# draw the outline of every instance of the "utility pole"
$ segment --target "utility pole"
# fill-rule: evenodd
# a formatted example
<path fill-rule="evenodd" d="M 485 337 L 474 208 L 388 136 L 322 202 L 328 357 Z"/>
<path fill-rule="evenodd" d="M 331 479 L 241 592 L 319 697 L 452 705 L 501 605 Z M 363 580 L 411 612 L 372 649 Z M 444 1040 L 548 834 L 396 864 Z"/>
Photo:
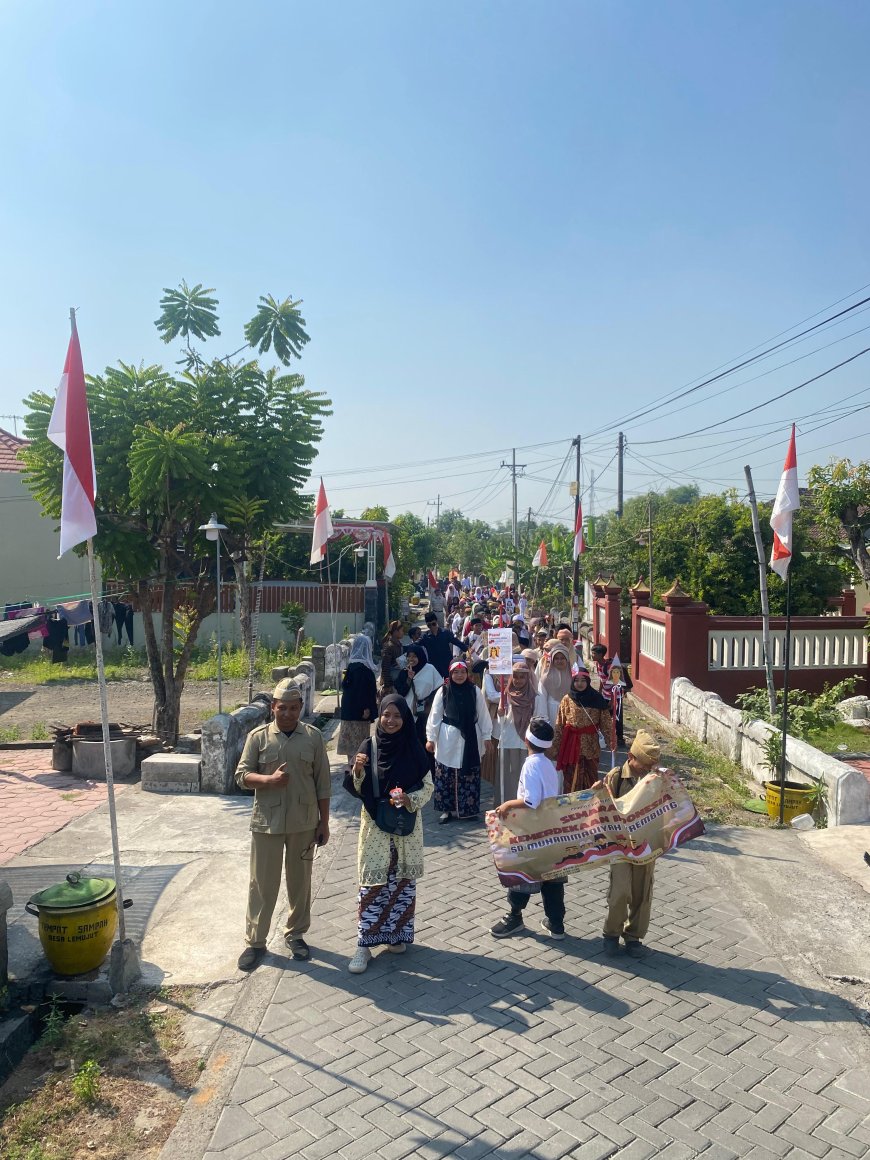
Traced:
<path fill-rule="evenodd" d="M 531 547 L 531 530 L 532 508 L 529 506 L 527 516 L 527 545 L 530 551 Z"/>
<path fill-rule="evenodd" d="M 618 464 L 617 487 L 617 518 L 622 519 L 623 513 L 623 472 L 625 440 L 623 432 L 620 431 L 618 435 L 618 444 L 617 448 Z"/>
<path fill-rule="evenodd" d="M 579 594 L 580 572 L 580 556 L 576 553 L 573 564 L 573 576 L 571 606 L 572 624 L 572 630 L 575 641 L 579 634 Z M 581 503 L 580 488 L 581 466 L 581 436 L 579 435 L 572 441 L 576 451 L 575 483 L 574 532 L 575 537 Z"/>
<path fill-rule="evenodd" d="M 652 514 L 652 495 L 650 494 L 648 498 L 648 526 L 647 530 L 648 536 L 648 584 L 650 591 L 650 601 L 652 604 L 653 596 L 653 537 Z"/>
<path fill-rule="evenodd" d="M 514 447 L 512 450 L 512 459 L 510 464 L 503 461 L 500 466 L 507 469 L 511 472 L 512 480 L 512 540 L 515 556 L 516 557 L 519 551 L 518 534 L 517 505 L 517 471 L 521 472 L 525 469 L 526 465 L 517 465 L 516 460 L 516 451 Z M 516 558 L 514 564 L 516 568 Z"/>
<path fill-rule="evenodd" d="M 436 506 L 436 528 L 440 526 L 440 492 L 435 501 L 427 501 L 427 506 Z M 427 515 L 427 527 L 429 522 Z"/>

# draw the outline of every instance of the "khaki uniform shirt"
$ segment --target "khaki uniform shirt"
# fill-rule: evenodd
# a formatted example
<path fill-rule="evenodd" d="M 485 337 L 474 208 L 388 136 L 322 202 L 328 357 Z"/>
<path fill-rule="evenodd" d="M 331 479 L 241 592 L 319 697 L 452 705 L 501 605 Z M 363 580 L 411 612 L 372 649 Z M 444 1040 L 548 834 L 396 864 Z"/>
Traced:
<path fill-rule="evenodd" d="M 627 761 L 622 767 L 615 767 L 606 775 L 605 780 L 608 789 L 614 799 L 624 796 L 638 784 L 640 777 L 635 777 Z"/>
<path fill-rule="evenodd" d="M 287 737 L 274 722 L 256 728 L 248 735 L 235 776 L 238 786 L 245 788 L 244 777 L 249 772 L 270 774 L 284 764 L 290 779 L 284 788 L 256 788 L 251 823 L 251 831 L 272 834 L 293 834 L 315 829 L 320 821 L 318 800 L 331 798 L 330 768 L 323 739 L 319 730 L 300 721 L 292 735 Z"/>

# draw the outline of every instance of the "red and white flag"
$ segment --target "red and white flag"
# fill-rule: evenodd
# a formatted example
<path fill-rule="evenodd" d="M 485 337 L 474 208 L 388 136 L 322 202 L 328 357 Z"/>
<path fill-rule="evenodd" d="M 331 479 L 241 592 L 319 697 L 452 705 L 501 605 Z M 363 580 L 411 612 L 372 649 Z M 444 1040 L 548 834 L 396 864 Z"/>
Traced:
<path fill-rule="evenodd" d="M 323 481 L 321 477 L 315 515 L 310 563 L 312 565 L 320 564 L 325 556 L 327 543 L 334 533 Z"/>
<path fill-rule="evenodd" d="M 576 560 L 586 551 L 586 545 L 583 530 L 582 504 L 578 503 L 576 515 L 574 534 L 573 553 L 573 559 Z"/>
<path fill-rule="evenodd" d="M 55 403 L 47 431 L 47 438 L 64 452 L 59 559 L 67 550 L 95 536 L 97 530 L 94 507 L 96 492 L 96 478 L 83 364 L 78 335 L 73 320 L 73 329 L 69 344 L 63 373 L 58 388 Z"/>
<path fill-rule="evenodd" d="M 434 590 L 438 589 L 438 585 L 437 578 L 435 574 L 432 570 L 429 570 L 428 575 L 428 585 L 430 589 Z"/>
<path fill-rule="evenodd" d="M 383 538 L 383 574 L 386 579 L 390 579 L 395 575 L 396 569 L 395 559 L 392 551 L 391 540 L 389 533 L 385 531 Z"/>
<path fill-rule="evenodd" d="M 532 566 L 538 568 L 544 568 L 548 567 L 548 560 L 545 540 L 542 540 L 532 562 Z"/>
<path fill-rule="evenodd" d="M 785 581 L 793 553 L 793 522 L 792 513 L 800 508 L 796 458 L 795 427 L 793 423 L 789 446 L 781 478 L 772 511 L 770 523 L 774 533 L 770 567 Z"/>

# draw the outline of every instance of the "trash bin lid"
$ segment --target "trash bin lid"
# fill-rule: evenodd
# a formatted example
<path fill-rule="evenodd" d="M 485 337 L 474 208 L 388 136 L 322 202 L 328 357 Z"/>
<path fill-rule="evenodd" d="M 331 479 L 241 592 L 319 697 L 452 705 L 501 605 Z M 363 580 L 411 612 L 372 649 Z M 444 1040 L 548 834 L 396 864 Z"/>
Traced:
<path fill-rule="evenodd" d="M 36 905 L 42 905 L 57 908 L 69 908 L 98 903 L 107 899 L 116 889 L 116 882 L 112 878 L 84 877 L 76 871 L 68 874 L 65 880 L 41 891 L 31 897 L 30 902 Z"/>

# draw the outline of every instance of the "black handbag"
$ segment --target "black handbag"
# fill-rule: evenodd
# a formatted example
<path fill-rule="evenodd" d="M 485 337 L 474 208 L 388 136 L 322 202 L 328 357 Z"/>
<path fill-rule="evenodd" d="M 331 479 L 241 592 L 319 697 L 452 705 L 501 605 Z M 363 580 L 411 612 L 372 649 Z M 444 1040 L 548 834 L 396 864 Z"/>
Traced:
<path fill-rule="evenodd" d="M 408 836 L 414 829 L 416 822 L 416 811 L 410 811 L 404 807 L 394 807 L 388 798 L 381 798 L 380 783 L 377 770 L 377 746 L 376 739 L 372 737 L 371 744 L 372 780 L 374 796 L 376 801 L 375 823 L 381 831 L 399 837 Z"/>

